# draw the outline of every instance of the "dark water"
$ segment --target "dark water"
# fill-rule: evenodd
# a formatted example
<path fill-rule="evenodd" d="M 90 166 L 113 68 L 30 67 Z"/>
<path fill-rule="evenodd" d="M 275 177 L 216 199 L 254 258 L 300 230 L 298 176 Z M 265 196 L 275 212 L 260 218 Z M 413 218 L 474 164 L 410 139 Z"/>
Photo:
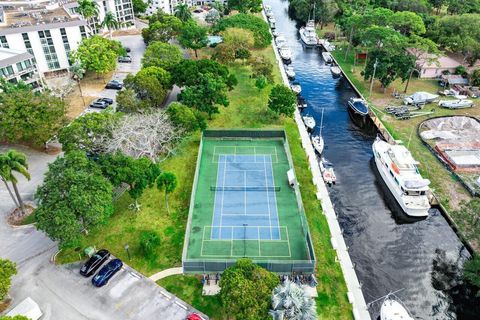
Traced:
<path fill-rule="evenodd" d="M 371 146 L 375 137 L 371 130 L 361 130 L 354 125 L 347 112 L 346 101 L 356 94 L 345 79 L 332 79 L 329 67 L 324 64 L 319 49 L 308 49 L 303 47 L 294 21 L 289 18 L 287 13 L 288 1 L 266 0 L 265 3 L 271 5 L 275 16 L 277 30 L 285 36 L 293 54 L 292 64 L 297 75 L 296 80 L 302 85 L 302 93 L 310 106 L 303 112 L 315 116 L 319 130 L 321 110 L 324 110 L 323 131 L 326 146 L 324 157 L 334 165 L 338 183 L 329 190 L 353 261 L 356 265 L 356 269 L 367 303 L 394 291 L 403 289 L 397 294 L 417 319 L 480 319 L 479 301 L 474 301 L 473 294 L 460 280 L 461 268 L 469 254 L 447 222 L 437 209 L 431 209 L 429 218 L 419 221 L 406 221 L 395 209 L 396 203 L 371 163 L 372 154 Z M 373 319 L 378 316 L 379 304 L 374 304 L 370 309 Z"/>

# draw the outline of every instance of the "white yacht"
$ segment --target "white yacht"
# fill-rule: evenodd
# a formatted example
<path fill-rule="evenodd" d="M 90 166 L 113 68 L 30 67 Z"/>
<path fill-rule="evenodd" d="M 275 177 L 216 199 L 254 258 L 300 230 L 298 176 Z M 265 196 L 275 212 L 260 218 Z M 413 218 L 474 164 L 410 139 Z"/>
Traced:
<path fill-rule="evenodd" d="M 314 149 L 321 155 L 323 151 L 324 147 L 324 141 L 322 136 L 320 135 L 312 135 L 311 139 Z"/>
<path fill-rule="evenodd" d="M 301 27 L 299 32 L 302 40 L 306 46 L 317 46 L 318 44 L 318 37 L 316 33 L 314 20 L 310 20 L 306 23 L 306 27 Z"/>
<path fill-rule="evenodd" d="M 331 66 L 330 68 L 333 78 L 337 78 L 341 76 L 342 72 L 340 68 L 337 66 Z"/>
<path fill-rule="evenodd" d="M 312 130 L 313 130 L 316 124 L 316 123 L 313 117 L 309 116 L 303 116 L 303 120 L 307 129 Z"/>
<path fill-rule="evenodd" d="M 279 53 L 282 59 L 287 61 L 291 60 L 292 56 L 292 52 L 291 51 L 288 47 L 284 46 L 279 48 Z"/>
<path fill-rule="evenodd" d="M 406 147 L 402 145 L 392 145 L 384 141 L 377 137 L 372 146 L 375 163 L 381 176 L 404 212 L 409 216 L 418 217 L 426 217 L 430 208 L 428 197 L 429 186 L 430 182 L 428 179 L 423 179 L 418 170 L 417 166 L 418 162 L 414 159 Z"/>
<path fill-rule="evenodd" d="M 415 320 L 410 314 L 406 308 L 399 299 L 395 299 L 393 295 L 387 295 L 384 300 L 381 307 L 380 312 L 380 320 Z"/>

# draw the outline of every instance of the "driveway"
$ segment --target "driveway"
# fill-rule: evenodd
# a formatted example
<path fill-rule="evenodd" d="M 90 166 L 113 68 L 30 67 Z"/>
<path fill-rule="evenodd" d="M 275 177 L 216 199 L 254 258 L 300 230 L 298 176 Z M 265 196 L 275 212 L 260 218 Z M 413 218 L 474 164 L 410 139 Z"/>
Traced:
<path fill-rule="evenodd" d="M 12 308 L 28 296 L 34 299 L 39 305 L 44 315 L 41 319 L 46 320 L 66 319 L 70 320 L 99 319 L 111 320 L 122 319 L 184 319 L 192 308 L 128 266 L 124 267 L 105 287 L 98 289 L 91 285 L 90 280 L 78 275 L 79 263 L 63 266 L 58 266 L 51 263 L 50 259 L 57 250 L 57 244 L 51 240 L 42 232 L 37 231 L 33 226 L 13 228 L 6 223 L 7 213 L 13 209 L 14 205 L 3 183 L 0 186 L 0 257 L 9 259 L 17 263 L 18 274 L 13 277 L 12 286 L 9 293 L 13 300 Z M 34 193 L 38 185 L 42 183 L 44 174 L 48 168 L 48 163 L 53 161 L 56 157 L 24 147 L 15 145 L 0 145 L 0 153 L 13 148 L 26 154 L 29 165 L 31 181 L 19 176 L 19 188 L 23 197 L 27 201 L 32 201 Z"/>
<path fill-rule="evenodd" d="M 130 35 L 124 36 L 113 37 L 114 40 L 118 40 L 122 43 L 124 47 L 128 47 L 131 50 L 129 54 L 132 59 L 132 63 L 117 63 L 117 68 L 116 72 L 112 76 L 111 80 L 116 80 L 123 81 L 128 74 L 136 74 L 141 68 L 141 60 L 145 51 L 146 46 L 141 35 Z M 99 94 L 99 98 L 109 98 L 113 99 L 113 106 L 116 107 L 116 98 L 117 90 L 105 89 Z M 99 112 L 103 111 L 102 109 L 88 108 L 83 112 Z"/>

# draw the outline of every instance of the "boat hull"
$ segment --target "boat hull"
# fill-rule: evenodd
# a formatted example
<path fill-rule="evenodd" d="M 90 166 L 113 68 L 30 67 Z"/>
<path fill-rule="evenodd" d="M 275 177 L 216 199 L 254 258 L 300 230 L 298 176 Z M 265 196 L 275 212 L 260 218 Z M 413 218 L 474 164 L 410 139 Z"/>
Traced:
<path fill-rule="evenodd" d="M 313 41 L 309 39 L 304 34 L 304 30 L 302 29 L 304 28 L 300 29 L 300 37 L 301 39 L 303 44 L 307 47 L 316 47 L 318 45 L 318 41 Z"/>
<path fill-rule="evenodd" d="M 398 193 L 393 191 L 396 187 L 394 180 L 388 175 L 386 173 L 383 166 L 380 161 L 375 151 L 375 148 L 373 147 L 374 158 L 374 162 L 377 169 L 384 182 L 387 186 L 390 192 L 393 196 L 403 212 L 407 215 L 411 217 L 415 217 L 419 218 L 428 216 L 428 209 L 422 208 L 416 209 L 407 207 Z"/>
<path fill-rule="evenodd" d="M 355 125 L 361 128 L 363 128 L 367 127 L 368 121 L 368 115 L 361 114 L 357 112 L 349 105 L 348 106 L 348 113 L 350 117 Z"/>

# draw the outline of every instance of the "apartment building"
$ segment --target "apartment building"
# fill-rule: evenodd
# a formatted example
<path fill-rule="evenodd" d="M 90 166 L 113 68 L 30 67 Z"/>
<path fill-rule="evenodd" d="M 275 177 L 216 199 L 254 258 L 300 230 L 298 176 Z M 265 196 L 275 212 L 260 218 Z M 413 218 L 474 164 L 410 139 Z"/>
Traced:
<path fill-rule="evenodd" d="M 42 87 L 42 83 L 41 78 L 38 72 L 34 57 L 29 52 L 3 48 L 0 48 L 0 77 L 12 83 L 17 83 L 21 81 L 31 85 L 34 89 L 38 89 Z"/>
<path fill-rule="evenodd" d="M 191 7 L 192 6 L 198 6 L 209 5 L 215 2 L 215 0 L 151 0 L 147 9 L 146 12 L 147 15 L 150 15 L 156 12 L 160 9 L 164 12 L 169 14 L 173 14 L 177 5 L 182 4 L 186 4 Z M 216 0 L 226 4 L 228 0 Z"/>

